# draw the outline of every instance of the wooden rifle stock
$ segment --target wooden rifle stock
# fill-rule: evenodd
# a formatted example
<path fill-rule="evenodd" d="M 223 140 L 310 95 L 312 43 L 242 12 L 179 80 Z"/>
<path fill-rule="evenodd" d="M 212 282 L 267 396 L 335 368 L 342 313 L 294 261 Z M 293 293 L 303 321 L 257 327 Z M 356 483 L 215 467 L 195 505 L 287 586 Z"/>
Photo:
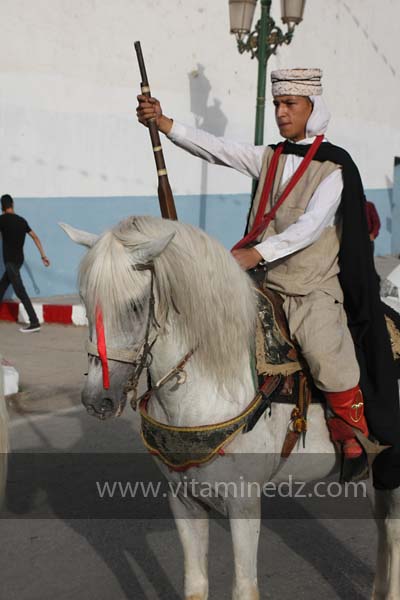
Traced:
<path fill-rule="evenodd" d="M 148 124 L 158 176 L 158 192 L 161 214 L 163 218 L 177 220 L 177 215 L 173 195 L 169 182 L 163 154 L 160 138 L 155 119 L 149 119 Z M 150 89 L 140 43 L 139 40 L 134 44 L 141 76 L 141 88 L 142 94 L 151 97 Z"/>

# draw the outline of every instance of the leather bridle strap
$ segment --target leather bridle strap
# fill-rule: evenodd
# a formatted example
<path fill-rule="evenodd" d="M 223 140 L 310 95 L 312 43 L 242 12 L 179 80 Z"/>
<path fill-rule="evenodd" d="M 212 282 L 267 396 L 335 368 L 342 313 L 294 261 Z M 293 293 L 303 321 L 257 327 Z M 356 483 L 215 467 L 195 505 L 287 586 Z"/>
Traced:
<path fill-rule="evenodd" d="M 147 404 L 153 394 L 167 383 L 174 377 L 178 377 L 178 384 L 183 384 L 186 380 L 186 374 L 184 368 L 194 353 L 194 350 L 191 350 L 180 360 L 178 364 L 174 367 L 165 375 L 154 385 L 146 391 L 143 395 L 138 398 L 134 397 L 131 400 L 131 406 L 136 412 L 137 405 L 143 401 Z"/>
<path fill-rule="evenodd" d="M 142 349 L 143 345 L 142 344 L 138 350 L 120 349 L 107 349 L 107 359 L 119 362 L 128 363 L 134 363 Z M 88 354 L 99 357 L 100 359 L 99 353 L 97 347 L 94 343 L 87 339 L 86 345 L 86 349 Z"/>

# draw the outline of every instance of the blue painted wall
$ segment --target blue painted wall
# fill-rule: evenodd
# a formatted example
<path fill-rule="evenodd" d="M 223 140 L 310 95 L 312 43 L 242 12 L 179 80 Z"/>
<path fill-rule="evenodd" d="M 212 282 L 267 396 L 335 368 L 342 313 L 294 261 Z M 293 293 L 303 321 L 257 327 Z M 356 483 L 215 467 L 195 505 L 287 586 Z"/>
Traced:
<path fill-rule="evenodd" d="M 32 296 L 45 296 L 77 293 L 76 281 L 78 264 L 85 250 L 72 242 L 58 226 L 57 222 L 65 222 L 75 227 L 99 233 L 126 217 L 135 214 L 146 214 L 159 215 L 158 200 L 156 196 L 141 198 L 136 197 L 78 198 L 15 198 L 15 211 L 26 218 L 32 228 L 38 235 L 51 262 L 51 268 L 43 267 L 38 251 L 29 236 L 25 244 L 25 263 L 22 269 L 22 274 L 28 293 Z M 249 204 L 249 194 L 231 195 L 181 196 L 175 198 L 180 221 L 199 226 L 204 225 L 205 230 L 229 248 L 242 236 Z M 381 231 L 375 245 L 377 255 L 391 254 L 392 216 L 392 190 L 367 190 L 366 196 L 376 204 L 382 223 Z M 11 296 L 10 288 L 7 296 Z"/>
<path fill-rule="evenodd" d="M 366 190 L 365 194 L 368 200 L 372 201 L 375 205 L 379 214 L 381 223 L 381 227 L 378 238 L 375 241 L 375 255 L 381 256 L 391 254 L 391 245 L 394 216 L 392 205 L 393 205 L 393 189 L 376 189 L 374 190 Z"/>
<path fill-rule="evenodd" d="M 96 233 L 100 233 L 127 216 L 148 214 L 159 216 L 158 198 L 154 197 L 60 198 L 15 198 L 15 212 L 26 218 L 30 226 L 37 234 L 51 263 L 49 269 L 43 266 L 39 253 L 31 238 L 27 236 L 24 249 L 25 261 L 21 273 L 29 295 L 43 297 L 53 295 L 77 293 L 76 283 L 78 264 L 86 249 L 72 242 L 60 228 L 57 222 L 64 222 L 81 229 Z M 250 197 L 246 193 L 232 196 L 208 195 L 207 198 L 198 196 L 183 196 L 175 198 L 179 219 L 184 222 L 199 226 L 200 222 L 204 223 L 207 232 L 221 241 L 226 247 L 230 247 L 242 236 Z M 12 295 L 9 287 L 7 298 Z M 1 270 L 4 264 L 0 263 Z"/>
<path fill-rule="evenodd" d="M 392 193 L 392 216 L 393 220 L 392 225 L 391 252 L 393 254 L 400 254 L 400 157 L 395 157 L 394 166 L 394 181 Z"/>

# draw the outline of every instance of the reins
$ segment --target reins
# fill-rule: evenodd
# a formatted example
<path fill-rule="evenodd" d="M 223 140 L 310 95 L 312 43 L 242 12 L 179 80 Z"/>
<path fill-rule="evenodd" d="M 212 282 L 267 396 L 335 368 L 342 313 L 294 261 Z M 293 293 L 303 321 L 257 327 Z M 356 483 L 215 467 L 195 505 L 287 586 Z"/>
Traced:
<path fill-rule="evenodd" d="M 147 403 L 153 394 L 161 388 L 167 383 L 174 377 L 176 376 L 178 385 L 181 385 L 186 382 L 186 373 L 184 370 L 184 368 L 194 352 L 194 350 L 191 350 L 184 356 L 178 364 L 174 367 L 165 375 L 154 385 L 150 388 L 141 396 L 139 398 L 135 397 L 131 399 L 130 403 L 132 408 L 136 411 L 138 405 L 143 401 Z"/>

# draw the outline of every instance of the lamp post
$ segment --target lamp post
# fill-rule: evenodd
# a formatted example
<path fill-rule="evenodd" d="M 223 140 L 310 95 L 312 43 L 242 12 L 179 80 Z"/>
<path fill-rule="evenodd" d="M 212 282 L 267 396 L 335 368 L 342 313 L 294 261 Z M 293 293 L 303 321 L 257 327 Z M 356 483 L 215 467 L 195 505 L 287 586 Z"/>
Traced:
<path fill-rule="evenodd" d="M 281 0 L 281 13 L 283 23 L 287 25 L 286 34 L 277 26 L 270 14 L 272 0 L 261 0 L 261 16 L 253 31 L 250 32 L 256 6 L 258 0 L 229 0 L 230 18 L 230 31 L 236 36 L 239 53 L 250 52 L 252 60 L 256 56 L 258 60 L 258 75 L 255 132 L 255 145 L 262 145 L 264 133 L 265 97 L 267 63 L 270 56 L 276 53 L 278 47 L 284 44 L 290 44 L 293 37 L 295 26 L 302 21 L 304 12 L 305 0 Z"/>

